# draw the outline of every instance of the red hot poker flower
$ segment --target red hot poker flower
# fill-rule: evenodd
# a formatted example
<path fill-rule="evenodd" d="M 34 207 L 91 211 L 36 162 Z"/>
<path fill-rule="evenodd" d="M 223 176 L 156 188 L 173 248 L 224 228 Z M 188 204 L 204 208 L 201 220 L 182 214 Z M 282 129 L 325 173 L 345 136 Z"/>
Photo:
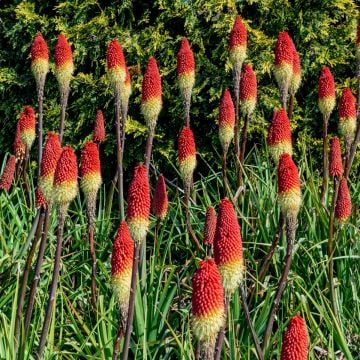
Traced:
<path fill-rule="evenodd" d="M 20 120 L 19 118 L 21 140 L 27 147 L 30 151 L 30 149 L 34 141 L 36 136 L 35 127 L 35 113 L 32 107 L 28 106 L 25 106 L 23 110 L 20 114 Z"/>
<path fill-rule="evenodd" d="M 222 282 L 224 289 L 227 294 L 231 294 L 239 285 L 243 278 L 244 270 L 244 266 L 242 242 L 241 232 L 234 208 L 229 199 L 225 198 L 221 200 L 219 207 L 215 234 L 214 241 L 214 257 L 222 278 Z"/>
<path fill-rule="evenodd" d="M 215 262 L 212 258 L 208 258 L 200 262 L 198 270 L 194 274 L 192 278 L 192 327 L 194 334 L 199 341 L 204 342 L 210 342 L 214 341 L 220 329 L 224 323 L 224 292 L 221 283 L 221 278 Z"/>
<path fill-rule="evenodd" d="M 247 32 L 245 27 L 240 16 L 237 15 L 232 29 L 230 35 L 229 44 L 230 56 L 230 60 L 233 65 L 239 67 L 241 70 L 241 66 L 246 56 L 247 44 Z"/>
<path fill-rule="evenodd" d="M 235 116 L 235 111 L 234 106 L 229 90 L 226 88 L 221 99 L 219 111 L 219 136 L 220 142 L 224 152 L 226 153 L 232 140 L 234 136 Z"/>
<path fill-rule="evenodd" d="M 142 85 L 142 100 L 141 107 L 142 113 L 146 121 L 147 125 L 150 129 L 154 129 L 156 125 L 157 119 L 161 110 L 162 106 L 162 90 L 161 79 L 157 63 L 154 57 L 150 57 L 144 75 Z"/>
<path fill-rule="evenodd" d="M 292 154 L 292 144 L 290 123 L 285 109 L 283 108 L 279 110 L 274 112 L 273 118 L 268 132 L 267 141 L 269 148 L 270 153 L 272 156 L 275 163 L 277 164 L 282 153 Z"/>
<path fill-rule="evenodd" d="M 159 175 L 156 185 L 154 194 L 152 202 L 152 207 L 154 215 L 160 220 L 163 220 L 166 216 L 168 208 L 168 199 L 166 187 L 165 180 L 163 175 Z"/>
<path fill-rule="evenodd" d="M 13 151 L 15 155 L 17 160 L 21 160 L 24 158 L 25 154 L 26 147 L 24 143 L 22 142 L 21 138 L 20 121 L 17 122 L 17 123 L 15 136 L 13 144 Z"/>
<path fill-rule="evenodd" d="M 336 176 L 341 177 L 343 174 L 343 170 L 341 154 L 341 148 L 339 138 L 335 136 L 331 139 L 330 146 L 329 167 L 329 172 L 330 176 Z"/>
<path fill-rule="evenodd" d="M 195 65 L 194 56 L 189 44 L 188 40 L 184 37 L 181 42 L 180 50 L 177 55 L 177 71 L 180 90 L 182 94 L 186 97 L 191 97 L 191 92 L 195 82 Z"/>
<path fill-rule="evenodd" d="M 12 154 L 7 161 L 5 168 L 1 177 L 0 178 L 0 189 L 2 189 L 8 192 L 10 188 L 13 181 L 15 172 L 16 164 L 16 157 Z"/>
<path fill-rule="evenodd" d="M 196 149 L 194 137 L 192 130 L 188 127 L 183 127 L 179 134 L 178 141 L 178 156 L 179 170 L 181 175 L 185 182 L 191 182 L 194 170 L 196 166 Z"/>
<path fill-rule="evenodd" d="M 142 164 L 135 166 L 134 175 L 129 187 L 127 201 L 128 206 L 127 211 L 127 221 L 132 237 L 137 244 L 140 244 L 145 239 L 149 224 L 150 206 L 150 191 L 146 167 Z"/>
<path fill-rule="evenodd" d="M 206 214 L 204 230 L 204 239 L 203 241 L 205 245 L 213 245 L 215 235 L 217 218 L 216 213 L 213 207 L 209 206 L 207 209 Z"/>
<path fill-rule="evenodd" d="M 335 208 L 335 218 L 340 222 L 346 222 L 350 216 L 351 215 L 352 205 L 350 194 L 347 183 L 347 181 L 344 177 L 340 181 L 339 190 Z"/>
<path fill-rule="evenodd" d="M 41 33 L 37 32 L 31 47 L 31 68 L 37 82 L 43 84 L 45 80 L 46 75 L 49 70 L 49 60 L 48 47 Z"/>
<path fill-rule="evenodd" d="M 339 125 L 339 129 L 341 134 L 345 137 L 346 141 L 351 142 L 354 137 L 356 129 L 356 101 L 354 96 L 349 88 L 343 89 L 339 104 L 339 119 L 340 117 Z"/>
<path fill-rule="evenodd" d="M 74 70 L 73 57 L 71 48 L 66 38 L 62 32 L 58 38 L 58 40 L 55 49 L 55 65 L 56 69 L 55 74 L 57 78 L 60 88 L 64 90 L 68 90 L 71 78 Z"/>
<path fill-rule="evenodd" d="M 285 153 L 280 156 L 278 168 L 278 194 L 280 206 L 281 210 L 284 215 L 288 217 L 297 215 L 299 211 L 301 203 L 301 197 L 300 182 L 298 170 L 290 154 Z"/>
<path fill-rule="evenodd" d="M 105 131 L 104 118 L 103 114 L 101 110 L 97 110 L 96 118 L 95 123 L 93 137 L 93 141 L 99 143 L 100 143 L 104 142 L 105 138 Z"/>
<path fill-rule="evenodd" d="M 45 208 L 46 206 L 46 201 L 40 188 L 38 187 L 36 187 L 35 194 L 35 208 L 39 209 L 41 208 Z"/>
<path fill-rule="evenodd" d="M 335 96 L 335 83 L 334 78 L 328 66 L 323 66 L 321 72 L 319 79 L 318 88 L 318 100 L 319 108 L 323 116 L 329 117 L 335 106 L 336 97 Z"/>
<path fill-rule="evenodd" d="M 107 50 L 107 69 L 109 78 L 112 85 L 115 91 L 116 92 L 121 93 L 121 90 L 126 77 L 126 67 L 125 58 L 122 47 L 117 39 L 113 39 L 109 44 Z"/>
<path fill-rule="evenodd" d="M 252 68 L 250 64 L 244 64 L 240 82 L 240 94 L 239 94 L 241 110 L 244 116 L 248 116 L 252 114 L 254 110 L 256 105 L 257 93 L 257 84 L 256 75 Z"/>
<path fill-rule="evenodd" d="M 298 315 L 293 317 L 290 321 L 287 329 L 283 336 L 283 340 L 281 354 L 281 360 L 308 360 L 308 349 L 309 345 L 308 336 L 306 325 L 304 319 Z"/>

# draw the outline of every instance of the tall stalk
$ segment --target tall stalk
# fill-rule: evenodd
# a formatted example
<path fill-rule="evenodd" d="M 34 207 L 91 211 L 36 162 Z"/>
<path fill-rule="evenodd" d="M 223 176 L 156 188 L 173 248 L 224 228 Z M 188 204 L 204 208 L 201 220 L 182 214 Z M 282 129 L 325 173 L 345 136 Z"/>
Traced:
<path fill-rule="evenodd" d="M 241 64 L 233 66 L 233 82 L 235 101 L 235 115 L 234 138 L 236 167 L 236 172 L 238 175 L 237 182 L 238 188 L 241 182 L 240 177 L 240 170 L 241 166 L 240 161 L 240 137 L 239 130 L 240 126 L 239 109 L 239 92 L 240 88 L 241 70 Z"/>
<path fill-rule="evenodd" d="M 60 113 L 59 130 L 59 134 L 60 142 L 62 142 L 63 136 L 64 135 L 65 123 L 66 111 L 68 100 L 69 92 L 69 88 L 63 88 L 65 89 L 60 89 Z"/>
<path fill-rule="evenodd" d="M 322 205 L 325 205 L 325 199 L 328 189 L 328 177 L 329 179 L 328 164 L 329 161 L 328 156 L 328 127 L 329 115 L 324 113 L 323 118 L 323 179 L 322 183 L 320 201 Z"/>
<path fill-rule="evenodd" d="M 230 298 L 231 295 L 227 294 L 225 297 L 224 302 L 224 311 L 226 319 L 225 318 L 224 324 L 221 328 L 218 334 L 215 345 L 215 349 L 214 360 L 220 360 L 221 356 L 222 348 L 225 334 L 225 330 L 227 322 L 228 317 L 228 313 Z"/>

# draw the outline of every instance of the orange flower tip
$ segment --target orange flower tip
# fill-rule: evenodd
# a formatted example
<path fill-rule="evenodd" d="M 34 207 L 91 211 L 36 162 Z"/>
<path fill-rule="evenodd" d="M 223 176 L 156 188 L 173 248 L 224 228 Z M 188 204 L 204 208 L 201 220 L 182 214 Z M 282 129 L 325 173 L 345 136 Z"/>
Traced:
<path fill-rule="evenodd" d="M 179 170 L 181 175 L 185 182 L 191 181 L 196 165 L 196 149 L 194 136 L 192 130 L 188 127 L 184 126 L 180 132 L 178 139 L 178 158 Z"/>
<path fill-rule="evenodd" d="M 142 97 L 141 110 L 144 117 L 146 121 L 148 127 L 154 129 L 160 112 L 162 107 L 162 90 L 161 79 L 157 63 L 154 57 L 150 57 L 144 75 L 142 85 Z"/>
<path fill-rule="evenodd" d="M 293 42 L 287 31 L 284 31 L 279 33 L 277 41 L 275 47 L 275 69 L 274 74 L 280 89 L 286 89 L 290 86 L 291 80 L 293 76 L 293 67 L 294 53 L 295 47 Z"/>
<path fill-rule="evenodd" d="M 16 131 L 14 140 L 13 145 L 13 151 L 15 155 L 17 160 L 21 160 L 25 157 L 26 145 L 22 142 L 21 138 L 20 121 L 18 121 L 16 127 Z"/>
<path fill-rule="evenodd" d="M 5 168 L 1 177 L 0 178 L 0 189 L 4 189 L 7 193 L 9 191 L 13 181 L 15 172 L 16 164 L 16 159 L 15 155 L 11 155 L 8 159 Z"/>
<path fill-rule="evenodd" d="M 274 112 L 273 118 L 271 124 L 269 128 L 267 139 L 267 143 L 269 147 L 269 151 L 275 163 L 278 164 L 280 156 L 284 153 L 292 154 L 292 146 L 291 133 L 290 122 L 287 115 L 286 110 L 282 108 L 282 109 Z"/>
<path fill-rule="evenodd" d="M 37 32 L 31 47 L 31 67 L 35 77 L 37 81 L 44 80 L 49 70 L 49 60 L 48 47 L 41 33 Z"/>
<path fill-rule="evenodd" d="M 318 100 L 319 108 L 323 116 L 329 117 L 334 108 L 336 99 L 335 92 L 335 83 L 334 78 L 331 72 L 329 67 L 323 65 L 319 79 L 318 86 Z"/>
<path fill-rule="evenodd" d="M 36 125 L 35 117 L 35 113 L 33 108 L 29 106 L 25 106 L 20 114 L 20 120 L 19 118 L 20 128 L 20 132 L 21 140 L 27 147 L 30 151 L 30 149 L 35 139 L 36 135 L 35 127 Z"/>
<path fill-rule="evenodd" d="M 35 191 L 35 208 L 39 209 L 42 208 L 46 208 L 46 201 L 42 192 L 40 188 L 38 186 Z"/>
<path fill-rule="evenodd" d="M 49 132 L 43 150 L 43 154 L 40 166 L 40 170 L 39 187 L 41 190 L 44 197 L 49 204 L 52 201 L 54 193 L 53 188 L 55 170 L 62 151 L 60 142 L 59 135 L 54 132 Z"/>
<path fill-rule="evenodd" d="M 349 88 L 343 89 L 339 104 L 339 119 L 340 117 L 339 126 L 339 130 L 341 134 L 345 137 L 346 141 L 352 141 L 355 135 L 356 127 L 356 101 L 354 96 Z"/>
<path fill-rule="evenodd" d="M 119 226 L 112 248 L 111 265 L 111 269 L 112 283 L 114 294 L 120 306 L 122 315 L 127 314 L 130 291 L 132 268 L 134 252 L 134 243 L 131 237 L 126 221 L 122 221 Z"/>
<path fill-rule="evenodd" d="M 78 174 L 77 159 L 74 150 L 69 146 L 65 146 L 63 149 L 57 164 L 54 176 L 54 199 L 57 204 L 62 205 L 67 205 L 76 197 L 78 189 L 77 180 Z"/>
<path fill-rule="evenodd" d="M 244 64 L 240 82 L 240 92 L 239 94 L 241 111 L 244 116 L 248 116 L 252 114 L 254 110 L 256 105 L 257 91 L 257 84 L 256 75 L 252 68 L 250 64 Z"/>
<path fill-rule="evenodd" d="M 102 182 L 100 164 L 100 157 L 98 148 L 96 144 L 91 141 L 85 142 L 81 155 L 80 175 L 81 179 L 81 188 L 85 195 L 86 199 L 95 199 Z"/>
<path fill-rule="evenodd" d="M 125 81 L 126 77 L 126 65 L 125 58 L 122 47 L 117 39 L 113 39 L 109 44 L 107 50 L 107 70 L 110 81 L 115 91 L 120 93 Z"/>
<path fill-rule="evenodd" d="M 300 86 L 301 82 L 301 66 L 300 57 L 294 45 L 293 56 L 293 73 L 289 89 L 290 94 L 294 95 L 297 91 Z"/>
<path fill-rule="evenodd" d="M 344 177 L 340 180 L 338 196 L 335 207 L 335 217 L 337 221 L 342 222 L 346 222 L 349 218 L 351 215 L 352 208 L 352 204 L 350 194 L 347 183 L 347 181 Z"/>
<path fill-rule="evenodd" d="M 141 165 L 135 166 L 134 175 L 128 190 L 127 202 L 128 206 L 127 211 L 127 220 L 132 238 L 138 244 L 144 241 L 148 230 L 150 211 L 150 190 L 146 168 L 142 163 Z"/>
<path fill-rule="evenodd" d="M 308 349 L 309 345 L 308 334 L 306 326 L 304 319 L 300 316 L 296 314 L 290 321 L 286 331 L 283 336 L 283 339 L 280 360 L 308 360 Z"/>
<path fill-rule="evenodd" d="M 241 65 L 246 57 L 247 43 L 247 32 L 244 24 L 240 16 L 237 15 L 232 29 L 230 35 L 229 41 L 230 59 L 231 63 L 235 66 L 241 68 Z"/>
<path fill-rule="evenodd" d="M 296 217 L 299 211 L 301 204 L 301 199 L 300 180 L 299 176 L 298 169 L 292 158 L 290 154 L 285 153 L 280 156 L 278 167 L 278 194 L 280 207 L 283 214 L 288 217 Z"/>
<path fill-rule="evenodd" d="M 224 306 L 224 292 L 221 283 L 221 277 L 213 258 L 208 258 L 200 262 L 199 267 L 192 277 L 192 329 L 195 336 L 199 341 L 204 342 L 202 341 L 210 342 L 214 341 L 220 329 L 223 325 L 225 321 Z"/>
<path fill-rule="evenodd" d="M 224 151 L 227 152 L 229 146 L 234 136 L 235 114 L 234 104 L 233 103 L 230 92 L 227 88 L 225 90 L 221 99 L 219 110 L 219 137 L 221 145 Z"/>
<path fill-rule="evenodd" d="M 72 50 L 66 38 L 62 32 L 58 38 L 57 43 L 55 47 L 55 67 L 56 69 L 55 74 L 58 81 L 60 87 L 65 89 L 69 87 L 69 84 L 71 80 L 74 69 Z"/>
<path fill-rule="evenodd" d="M 97 143 L 101 143 L 104 142 L 105 138 L 105 129 L 103 112 L 101 110 L 97 110 L 93 135 L 93 141 Z"/>
<path fill-rule="evenodd" d="M 341 177 L 343 174 L 343 170 L 341 154 L 341 148 L 339 138 L 335 136 L 331 139 L 330 144 L 329 166 L 329 172 L 330 176 L 334 176 Z"/>
<path fill-rule="evenodd" d="M 221 200 L 219 207 L 214 240 L 214 255 L 215 261 L 218 266 L 221 275 L 223 287 L 226 293 L 230 295 L 239 285 L 243 278 L 245 268 L 244 266 L 242 242 L 241 231 L 233 205 L 227 197 Z"/>
<path fill-rule="evenodd" d="M 153 213 L 159 220 L 163 220 L 166 217 L 168 209 L 168 199 L 166 187 L 165 180 L 163 175 L 159 175 L 156 185 L 154 195 L 152 201 L 152 205 Z"/>
<path fill-rule="evenodd" d="M 215 234 L 217 217 L 214 208 L 210 205 L 207 209 L 206 213 L 204 231 L 204 237 L 203 241 L 205 245 L 213 245 Z"/>

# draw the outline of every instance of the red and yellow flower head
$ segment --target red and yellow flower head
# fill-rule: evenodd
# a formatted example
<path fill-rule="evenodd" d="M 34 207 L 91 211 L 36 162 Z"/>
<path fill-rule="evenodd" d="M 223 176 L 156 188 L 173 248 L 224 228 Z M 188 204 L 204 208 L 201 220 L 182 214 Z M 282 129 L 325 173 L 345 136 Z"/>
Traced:
<path fill-rule="evenodd" d="M 31 47 L 31 68 L 37 83 L 44 83 L 47 74 L 49 70 L 49 60 L 48 47 L 41 33 L 37 32 Z"/>
<path fill-rule="evenodd" d="M 134 251 L 134 242 L 130 234 L 126 221 L 122 221 L 119 226 L 112 248 L 111 265 L 111 270 L 112 284 L 115 296 L 119 304 L 123 320 L 123 322 L 126 322 L 130 294 L 130 290 L 132 271 Z"/>
<path fill-rule="evenodd" d="M 42 208 L 46 208 L 46 201 L 40 188 L 38 187 L 36 187 L 35 194 L 35 208 L 39 209 Z"/>
<path fill-rule="evenodd" d="M 35 117 L 35 113 L 32 107 L 28 106 L 25 106 L 23 110 L 20 114 L 20 120 L 19 118 L 20 128 L 20 133 L 21 141 L 25 144 L 28 149 L 29 151 L 34 141 L 36 136 L 36 132 L 35 128 L 36 126 Z"/>
<path fill-rule="evenodd" d="M 107 50 L 107 70 L 110 81 L 113 87 L 115 92 L 121 93 L 121 89 L 126 78 L 126 67 L 125 58 L 122 47 L 117 39 L 113 39 L 109 44 Z"/>
<path fill-rule="evenodd" d="M 163 220 L 166 217 L 168 208 L 168 197 L 166 187 L 165 180 L 163 175 L 159 175 L 156 185 L 155 190 L 152 201 L 152 207 L 153 213 L 159 220 Z"/>
<path fill-rule="evenodd" d="M 233 67 L 237 67 L 241 68 L 242 64 L 246 57 L 247 45 L 247 32 L 244 24 L 240 16 L 237 15 L 232 29 L 230 35 L 229 42 L 230 60 L 233 66 Z"/>
<path fill-rule="evenodd" d="M 194 334 L 198 341 L 203 342 L 210 343 L 214 341 L 220 329 L 224 324 L 225 319 L 224 308 L 224 291 L 222 287 L 220 274 L 216 265 L 212 258 L 208 258 L 200 262 L 199 267 L 192 277 L 192 329 Z"/>
<path fill-rule="evenodd" d="M 13 144 L 13 151 L 15 155 L 17 160 L 21 160 L 23 159 L 25 155 L 26 147 L 24 143 L 22 142 L 21 138 L 20 121 L 17 122 L 17 123 L 15 136 Z"/>
<path fill-rule="evenodd" d="M 220 142 L 224 152 L 227 152 L 230 144 L 234 136 L 235 117 L 235 113 L 234 106 L 229 90 L 226 88 L 221 99 L 219 110 L 219 136 Z"/>
<path fill-rule="evenodd" d="M 61 206 L 67 205 L 76 197 L 78 189 L 77 180 L 78 174 L 77 159 L 74 150 L 69 146 L 65 146 L 63 149 L 57 164 L 54 176 L 54 199 L 56 203 Z"/>
<path fill-rule="evenodd" d="M 215 261 L 219 269 L 221 275 L 223 287 L 227 294 L 231 294 L 239 285 L 243 278 L 245 269 L 243 255 L 242 240 L 240 226 L 237 219 L 234 207 L 229 199 L 225 198 L 221 200 L 219 207 L 214 242 L 214 255 Z"/>
<path fill-rule="evenodd" d="M 178 139 L 178 158 L 179 170 L 181 175 L 185 182 L 191 182 L 192 178 L 196 165 L 196 149 L 194 137 L 192 130 L 188 127 L 184 126 L 180 132 Z"/>
<path fill-rule="evenodd" d="M 340 132 L 348 141 L 352 141 L 354 137 L 356 129 L 356 101 L 354 96 L 349 88 L 343 89 L 339 104 L 339 117 L 340 119 L 339 124 L 339 128 Z"/>
<path fill-rule="evenodd" d="M 257 95 L 257 84 L 256 75 L 252 68 L 251 64 L 244 64 L 241 77 L 240 84 L 240 90 L 239 94 L 241 111 L 244 116 L 248 116 L 252 114 L 254 110 L 256 105 Z"/>
<path fill-rule="evenodd" d="M 54 182 L 54 178 L 56 167 L 62 151 L 60 142 L 58 134 L 49 131 L 43 151 L 43 154 L 40 166 L 39 186 L 47 203 L 51 203 L 54 195 L 54 188 L 53 190 Z"/>
<path fill-rule="evenodd" d="M 288 327 L 283 336 L 283 340 L 280 360 L 308 360 L 308 349 L 309 345 L 308 334 L 305 321 L 301 316 L 297 315 L 290 320 Z"/>
<path fill-rule="evenodd" d="M 275 47 L 275 67 L 274 74 L 277 82 L 280 89 L 284 89 L 285 90 L 289 88 L 293 75 L 294 48 L 294 44 L 291 38 L 287 32 L 284 31 L 279 33 L 277 41 Z"/>
<path fill-rule="evenodd" d="M 277 111 L 274 111 L 273 118 L 268 132 L 267 139 L 267 143 L 269 147 L 269 151 L 275 163 L 278 164 L 280 156 L 285 153 L 292 154 L 292 143 L 290 123 L 285 109 L 283 108 Z"/>
<path fill-rule="evenodd" d="M 72 76 L 74 69 L 73 56 L 71 48 L 66 38 L 62 32 L 58 37 L 57 43 L 55 47 L 55 74 L 59 84 L 60 89 L 67 90 L 69 86 Z"/>
<path fill-rule="evenodd" d="M 301 197 L 300 180 L 297 166 L 295 164 L 290 154 L 285 153 L 280 156 L 278 167 L 278 197 L 281 210 L 284 216 L 289 217 L 296 217 L 299 211 L 301 203 Z"/>
<path fill-rule="evenodd" d="M 100 157 L 98 148 L 96 144 L 91 141 L 85 142 L 81 155 L 80 175 L 81 179 L 80 186 L 85 195 L 86 199 L 95 199 L 102 182 L 101 174 L 100 161 Z"/>
<path fill-rule="evenodd" d="M 97 110 L 93 135 L 93 141 L 99 143 L 100 143 L 104 142 L 105 138 L 105 131 L 104 118 L 103 114 L 101 110 Z"/>
<path fill-rule="evenodd" d="M 145 240 L 149 225 L 150 207 L 150 191 L 148 178 L 146 168 L 143 164 L 140 164 L 135 167 L 133 178 L 128 189 L 127 204 L 128 204 L 127 211 L 127 221 L 131 235 L 134 241 L 139 244 Z"/>
<path fill-rule="evenodd" d="M 207 209 L 206 213 L 204 231 L 204 237 L 203 241 L 205 245 L 213 245 L 215 235 L 217 218 L 215 210 L 211 205 Z"/>
<path fill-rule="evenodd" d="M 320 111 L 324 116 L 329 117 L 335 106 L 336 99 L 335 92 L 335 83 L 334 78 L 328 66 L 323 66 L 321 72 L 319 79 L 318 86 L 318 103 Z"/>
<path fill-rule="evenodd" d="M 340 222 L 346 222 L 351 215 L 352 208 L 352 204 L 350 194 L 347 183 L 347 181 L 344 177 L 340 181 L 339 190 L 335 208 L 335 218 Z"/>
<path fill-rule="evenodd" d="M 15 172 L 16 164 L 16 157 L 12 154 L 8 159 L 5 168 L 1 177 L 0 178 L 0 189 L 2 189 L 8 192 L 10 188 L 13 181 Z"/>
<path fill-rule="evenodd" d="M 162 88 L 161 79 L 157 63 L 154 57 L 150 57 L 144 75 L 142 85 L 142 95 L 141 110 L 144 117 L 146 121 L 147 125 L 150 129 L 154 129 L 156 125 L 157 119 L 161 110 L 162 106 Z"/>
<path fill-rule="evenodd" d="M 334 176 L 341 177 L 343 174 L 343 169 L 341 153 L 341 148 L 339 138 L 335 136 L 331 139 L 330 144 L 329 168 L 329 172 L 330 176 Z"/>
<path fill-rule="evenodd" d="M 290 84 L 289 90 L 290 94 L 294 95 L 297 91 L 300 86 L 301 82 L 301 65 L 299 53 L 297 51 L 294 44 L 293 55 L 293 73 Z"/>
<path fill-rule="evenodd" d="M 184 97 L 190 97 L 195 81 L 195 62 L 193 53 L 191 49 L 188 41 L 186 37 L 184 37 L 181 42 L 180 50 L 177 55 L 177 72 L 180 90 Z"/>

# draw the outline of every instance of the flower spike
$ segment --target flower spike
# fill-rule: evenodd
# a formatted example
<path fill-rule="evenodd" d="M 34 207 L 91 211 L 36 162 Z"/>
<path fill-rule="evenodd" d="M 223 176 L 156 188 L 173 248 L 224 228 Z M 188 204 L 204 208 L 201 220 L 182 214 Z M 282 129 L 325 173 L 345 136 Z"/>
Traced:
<path fill-rule="evenodd" d="M 252 68 L 250 64 L 244 64 L 240 82 L 240 105 L 241 111 L 244 116 L 250 116 L 253 112 L 255 108 L 256 104 L 257 96 L 257 84 L 256 75 Z"/>
<path fill-rule="evenodd" d="M 335 85 L 334 78 L 328 66 L 323 66 L 321 72 L 319 79 L 318 88 L 318 102 L 320 111 L 324 117 L 329 117 L 335 106 L 335 100 L 336 102 L 335 93 Z"/>
<path fill-rule="evenodd" d="M 16 164 L 16 157 L 12 154 L 7 161 L 5 168 L 1 177 L 0 178 L 0 189 L 2 189 L 8 192 L 10 188 L 13 181 L 15 172 Z"/>
<path fill-rule="evenodd" d="M 331 139 L 330 146 L 329 167 L 329 174 L 330 176 L 334 176 L 341 177 L 343 174 L 344 170 L 343 170 L 341 154 L 341 148 L 339 138 L 335 136 Z"/>
<path fill-rule="evenodd" d="M 224 152 L 226 153 L 232 140 L 234 136 L 235 116 L 235 111 L 234 106 L 229 90 L 226 88 L 221 99 L 219 110 L 219 136 L 220 142 Z"/>
<path fill-rule="evenodd" d="M 342 178 L 340 181 L 339 190 L 335 208 L 335 218 L 340 222 L 346 222 L 349 218 L 351 216 L 352 206 L 351 198 L 346 179 Z"/>
<path fill-rule="evenodd" d="M 230 56 L 230 60 L 233 66 L 233 67 L 237 67 L 241 69 L 241 66 L 246 57 L 247 45 L 247 32 L 244 24 L 241 17 L 237 15 L 232 29 L 230 35 L 229 44 Z"/>
<path fill-rule="evenodd" d="M 152 202 L 152 207 L 154 215 L 160 220 L 162 220 L 166 217 L 168 208 L 168 199 L 166 187 L 165 180 L 163 175 L 159 175 L 156 185 L 154 194 Z"/>

